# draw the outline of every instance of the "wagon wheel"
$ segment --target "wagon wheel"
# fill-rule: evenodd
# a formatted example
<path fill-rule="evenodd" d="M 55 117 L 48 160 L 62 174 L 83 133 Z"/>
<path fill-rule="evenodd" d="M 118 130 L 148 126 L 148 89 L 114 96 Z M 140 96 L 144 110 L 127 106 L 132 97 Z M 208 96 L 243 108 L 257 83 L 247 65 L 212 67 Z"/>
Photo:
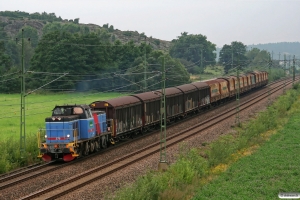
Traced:
<path fill-rule="evenodd" d="M 107 143 L 106 138 L 107 137 L 103 136 L 101 138 L 101 145 L 102 149 L 106 149 L 107 147 Z"/>
<path fill-rule="evenodd" d="M 89 145 L 87 141 L 84 146 L 83 152 L 84 156 L 88 155 L 89 153 Z"/>

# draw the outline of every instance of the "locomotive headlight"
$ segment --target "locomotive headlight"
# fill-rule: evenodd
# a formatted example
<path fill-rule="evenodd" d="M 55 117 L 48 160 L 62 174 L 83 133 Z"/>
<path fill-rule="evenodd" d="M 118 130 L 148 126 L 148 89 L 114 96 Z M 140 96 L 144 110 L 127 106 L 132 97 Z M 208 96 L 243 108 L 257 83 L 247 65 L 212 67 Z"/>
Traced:
<path fill-rule="evenodd" d="M 70 136 L 68 133 L 67 137 L 69 138 Z"/>
<path fill-rule="evenodd" d="M 47 135 L 45 135 L 45 138 L 47 138 Z"/>

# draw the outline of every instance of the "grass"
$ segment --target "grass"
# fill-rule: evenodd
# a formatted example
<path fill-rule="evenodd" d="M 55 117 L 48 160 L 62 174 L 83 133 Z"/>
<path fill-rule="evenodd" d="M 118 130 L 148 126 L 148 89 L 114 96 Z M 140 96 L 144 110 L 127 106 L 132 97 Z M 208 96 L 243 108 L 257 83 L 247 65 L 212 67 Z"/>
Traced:
<path fill-rule="evenodd" d="M 197 75 L 191 75 L 190 78 L 192 81 L 201 81 L 210 79 L 219 77 L 223 75 L 224 73 L 224 67 L 222 66 L 207 66 L 204 71 L 204 73 Z"/>
<path fill-rule="evenodd" d="M 194 199 L 277 199 L 280 192 L 299 192 L 300 158 L 298 155 L 300 148 L 300 132 L 299 128 L 300 114 L 300 104 L 299 100 L 294 106 L 292 115 L 285 127 L 276 134 L 272 135 L 270 139 L 253 154 L 250 156 L 244 157 L 235 163 L 224 173 L 210 183 L 200 189 Z"/>
<path fill-rule="evenodd" d="M 26 150 L 21 156 L 20 151 L 20 95 L 16 94 L 0 94 L 0 109 L 1 109 L 0 124 L 0 174 L 30 164 L 37 162 L 36 156 L 38 155 L 38 148 L 36 134 L 39 128 L 45 128 L 45 118 L 51 116 L 52 110 L 56 105 L 71 104 L 88 104 L 94 102 L 92 101 L 109 99 L 120 96 L 125 94 L 115 93 L 74 93 L 72 94 L 34 94 L 30 95 L 25 98 L 26 104 L 26 111 L 25 109 L 26 117 Z"/>
<path fill-rule="evenodd" d="M 94 101 L 98 100 L 102 100 L 114 98 L 119 96 L 123 96 L 125 94 L 113 93 L 109 93 L 95 94 L 91 93 L 87 94 L 81 93 L 74 93 L 72 94 L 36 94 L 30 95 L 25 98 L 26 106 L 26 133 L 30 134 L 34 133 L 35 134 L 40 127 L 44 127 L 44 120 L 46 117 L 51 116 L 52 109 L 57 105 L 70 104 L 88 104 Z M 19 139 L 20 129 L 20 95 L 12 94 L 0 94 L 0 108 L 3 114 L 0 117 L 0 141 L 9 137 Z"/>

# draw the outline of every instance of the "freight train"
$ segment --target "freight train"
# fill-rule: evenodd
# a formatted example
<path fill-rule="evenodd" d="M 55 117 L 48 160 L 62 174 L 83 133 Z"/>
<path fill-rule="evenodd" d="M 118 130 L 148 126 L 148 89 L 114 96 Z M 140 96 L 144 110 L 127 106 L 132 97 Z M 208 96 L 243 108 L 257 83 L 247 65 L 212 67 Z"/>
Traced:
<path fill-rule="evenodd" d="M 97 101 L 93 102 L 88 105 L 68 105 L 56 106 L 52 112 L 52 116 L 45 119 L 46 128 L 39 131 L 39 157 L 46 161 L 61 159 L 65 161 L 70 161 L 78 157 L 85 156 L 93 152 L 107 148 L 109 144 L 114 144 L 124 139 L 131 138 L 135 135 L 144 133 L 149 130 L 160 126 L 161 114 L 161 104 L 162 90 L 156 90 L 112 99 L 103 101 Z M 199 112 L 203 109 L 216 105 L 229 99 L 235 97 L 238 91 L 242 94 L 254 89 L 267 85 L 268 81 L 268 73 L 264 71 L 254 71 L 238 76 L 230 76 L 195 82 L 165 89 L 165 99 L 166 119 L 168 123 L 182 118 L 192 113 Z"/>

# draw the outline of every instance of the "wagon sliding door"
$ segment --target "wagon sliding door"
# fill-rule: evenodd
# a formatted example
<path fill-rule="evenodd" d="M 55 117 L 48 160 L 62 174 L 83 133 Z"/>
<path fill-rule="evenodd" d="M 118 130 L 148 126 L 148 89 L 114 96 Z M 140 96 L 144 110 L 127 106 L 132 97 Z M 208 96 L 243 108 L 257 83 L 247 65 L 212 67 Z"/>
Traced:
<path fill-rule="evenodd" d="M 166 105 L 167 117 L 170 117 L 175 116 L 179 114 L 183 113 L 183 101 L 184 103 L 183 95 L 176 95 L 178 96 L 167 97 L 166 100 Z"/>
<path fill-rule="evenodd" d="M 160 114 L 161 104 L 160 100 L 156 101 L 148 102 L 145 104 L 146 122 L 144 123 L 149 124 L 150 124 L 160 120 Z"/>
<path fill-rule="evenodd" d="M 117 134 L 119 134 L 124 132 L 129 131 L 138 127 L 142 126 L 141 110 L 141 106 L 139 103 L 139 105 L 124 107 L 120 108 L 116 110 L 116 130 Z"/>

